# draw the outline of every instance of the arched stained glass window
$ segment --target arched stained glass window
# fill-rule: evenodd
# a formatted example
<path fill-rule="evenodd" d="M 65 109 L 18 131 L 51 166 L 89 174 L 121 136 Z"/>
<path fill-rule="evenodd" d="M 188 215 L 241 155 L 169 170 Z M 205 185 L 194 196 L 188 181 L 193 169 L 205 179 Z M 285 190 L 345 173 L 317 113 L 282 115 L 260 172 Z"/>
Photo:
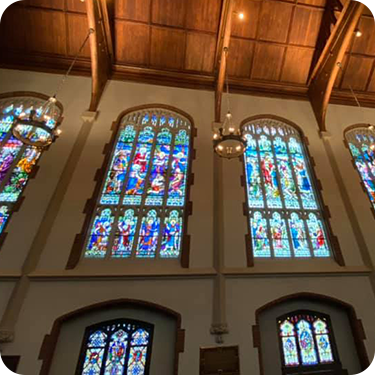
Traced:
<path fill-rule="evenodd" d="M 107 322 L 86 328 L 85 336 L 77 369 L 77 374 L 82 375 L 108 375 L 112 374 L 131 375 L 145 375 L 149 374 L 150 360 L 153 331 L 153 325 L 138 321 L 121 319 L 114 321 Z"/>
<path fill-rule="evenodd" d="M 370 146 L 375 144 L 375 133 L 370 131 L 367 126 L 359 126 L 345 132 L 345 137 L 356 166 L 368 195 L 374 209 L 375 209 L 375 151 L 370 148 Z"/>
<path fill-rule="evenodd" d="M 252 252 L 255 258 L 284 258 L 331 257 L 331 252 L 327 229 L 324 221 L 320 202 L 316 193 L 304 145 L 299 131 L 292 126 L 277 120 L 264 118 L 248 121 L 241 127 L 247 142 L 247 146 L 244 157 L 247 199 Z"/>
<path fill-rule="evenodd" d="M 322 371 L 335 368 L 340 369 L 341 366 L 335 346 L 334 339 L 329 316 L 311 311 L 297 311 L 283 316 L 277 319 L 282 357 L 283 366 L 285 370 L 284 373 L 299 373 L 298 369 L 303 373 L 309 373 L 308 368 L 312 371 Z"/>
<path fill-rule="evenodd" d="M 24 94 L 21 96 L 12 96 L 10 97 L 0 96 L 0 236 L 4 231 L 6 226 L 12 213 L 15 209 L 24 189 L 41 154 L 39 150 L 31 146 L 27 146 L 13 136 L 12 131 L 12 127 L 15 120 L 25 114 L 29 114 L 32 109 L 38 111 L 48 98 L 28 96 Z M 52 120 L 48 123 L 51 129 L 55 128 L 58 124 Z"/>
<path fill-rule="evenodd" d="M 90 231 L 85 245 L 84 258 L 180 258 L 182 243 L 186 226 L 186 205 L 190 164 L 191 122 L 180 114 L 160 108 L 149 108 L 144 110 L 129 113 L 122 118 L 106 175 L 90 226 Z"/>

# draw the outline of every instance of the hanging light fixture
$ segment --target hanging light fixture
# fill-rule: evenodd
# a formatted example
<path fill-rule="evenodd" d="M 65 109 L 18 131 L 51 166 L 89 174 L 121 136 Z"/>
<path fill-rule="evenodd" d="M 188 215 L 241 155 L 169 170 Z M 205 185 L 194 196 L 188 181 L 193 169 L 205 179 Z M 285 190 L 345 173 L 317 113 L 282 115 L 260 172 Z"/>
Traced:
<path fill-rule="evenodd" d="M 358 107 L 359 108 L 361 109 L 362 108 L 357 96 L 354 91 L 351 85 L 349 83 L 349 87 L 352 94 L 355 100 Z M 373 138 L 375 139 L 375 126 L 370 124 L 368 124 L 368 131 L 373 134 Z M 370 145 L 370 149 L 373 151 L 375 151 L 375 143 L 374 143 Z M 343 73 L 343 70 L 341 62 L 338 62 L 337 65 L 341 70 Z"/>
<path fill-rule="evenodd" d="M 47 100 L 40 108 L 32 108 L 27 112 L 22 112 L 15 120 L 13 124 L 12 131 L 13 135 L 22 142 L 27 145 L 42 149 L 50 145 L 61 134 L 61 130 L 56 128 L 60 118 L 60 111 L 57 105 L 57 96 L 74 66 L 80 54 L 88 41 L 91 34 L 95 32 L 94 29 L 90 29 L 85 39 L 70 66 L 67 72 L 62 79 L 54 95 Z"/>
<path fill-rule="evenodd" d="M 246 143 L 241 134 L 239 127 L 233 123 L 232 115 L 230 109 L 229 85 L 228 78 L 228 74 L 226 70 L 226 81 L 227 113 L 225 117 L 224 123 L 213 123 L 213 144 L 215 152 L 221 157 L 229 159 L 235 158 L 241 156 L 245 151 L 246 147 Z M 227 59 L 228 49 L 226 46 L 224 49 L 225 55 L 225 59 Z"/>

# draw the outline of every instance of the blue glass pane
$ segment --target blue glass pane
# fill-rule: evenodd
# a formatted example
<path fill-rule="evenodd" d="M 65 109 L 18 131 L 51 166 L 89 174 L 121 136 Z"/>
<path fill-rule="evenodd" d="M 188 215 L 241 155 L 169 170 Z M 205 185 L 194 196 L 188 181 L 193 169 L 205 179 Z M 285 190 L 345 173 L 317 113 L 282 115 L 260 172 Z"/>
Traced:
<path fill-rule="evenodd" d="M 182 232 L 182 218 L 180 216 L 178 211 L 172 211 L 169 216 L 165 218 L 161 249 L 160 254 L 160 258 L 178 258 L 180 253 L 181 248 Z"/>
<path fill-rule="evenodd" d="M 125 359 L 128 342 L 128 334 L 121 329 L 114 333 L 111 337 L 109 345 L 104 375 L 122 375 L 124 370 L 125 364 Z"/>
<path fill-rule="evenodd" d="M 272 216 L 272 218 L 270 221 L 272 238 L 274 253 L 275 257 L 290 257 L 291 253 L 290 248 L 286 224 L 284 219 L 282 219 L 279 213 L 275 212 Z"/>
<path fill-rule="evenodd" d="M 145 217 L 143 217 L 139 234 L 138 247 L 137 245 L 136 258 L 154 258 L 155 256 L 159 238 L 160 220 L 155 210 L 150 210 Z"/>
<path fill-rule="evenodd" d="M 299 217 L 297 213 L 292 213 L 289 221 L 289 225 L 292 238 L 292 242 L 294 250 L 295 257 L 310 257 L 311 255 L 305 231 L 304 222 Z"/>
<path fill-rule="evenodd" d="M 271 255 L 270 245 L 268 237 L 268 232 L 267 221 L 260 212 L 255 212 L 253 216 L 250 220 L 252 239 L 254 257 L 270 257 Z"/>
<path fill-rule="evenodd" d="M 329 257 L 330 253 L 325 233 L 323 226 L 322 221 L 317 219 L 317 215 L 310 213 L 307 222 L 312 243 L 314 254 L 317 257 Z"/>
<path fill-rule="evenodd" d="M 311 328 L 310 323 L 304 320 L 298 321 L 297 327 L 298 339 L 301 355 L 302 365 L 314 365 L 318 364 L 317 354 L 316 352 L 315 345 Z"/>

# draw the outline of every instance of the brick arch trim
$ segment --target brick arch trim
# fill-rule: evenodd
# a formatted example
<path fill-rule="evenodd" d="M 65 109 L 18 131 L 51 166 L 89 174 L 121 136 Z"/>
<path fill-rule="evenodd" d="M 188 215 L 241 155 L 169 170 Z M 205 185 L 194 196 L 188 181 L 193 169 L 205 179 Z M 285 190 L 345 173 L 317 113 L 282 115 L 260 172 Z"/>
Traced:
<path fill-rule="evenodd" d="M 96 303 L 67 313 L 57 318 L 54 322 L 50 333 L 45 335 L 39 354 L 38 359 L 43 361 L 39 375 L 47 375 L 49 374 L 62 325 L 69 320 L 77 318 L 89 313 L 96 312 L 105 309 L 130 307 L 135 308 L 142 308 L 151 311 L 160 313 L 170 317 L 176 321 L 176 337 L 175 350 L 174 371 L 174 375 L 178 375 L 179 357 L 179 353 L 184 352 L 185 330 L 181 328 L 182 321 L 181 314 L 169 308 L 153 303 L 145 301 L 133 299 L 127 299 L 123 298 Z"/>
<path fill-rule="evenodd" d="M 258 354 L 260 375 L 264 375 L 261 341 L 261 334 L 259 322 L 259 318 L 261 313 L 277 305 L 290 301 L 301 299 L 306 299 L 314 301 L 323 302 L 332 306 L 338 307 L 346 312 L 349 320 L 354 341 L 356 348 L 357 354 L 362 371 L 365 371 L 370 365 L 369 359 L 364 342 L 366 338 L 365 332 L 361 320 L 357 318 L 357 315 L 353 306 L 348 303 L 330 296 L 314 293 L 306 292 L 302 292 L 284 296 L 270 302 L 258 308 L 255 313 L 256 321 L 256 325 L 252 326 L 253 340 L 253 347 L 258 349 Z"/>

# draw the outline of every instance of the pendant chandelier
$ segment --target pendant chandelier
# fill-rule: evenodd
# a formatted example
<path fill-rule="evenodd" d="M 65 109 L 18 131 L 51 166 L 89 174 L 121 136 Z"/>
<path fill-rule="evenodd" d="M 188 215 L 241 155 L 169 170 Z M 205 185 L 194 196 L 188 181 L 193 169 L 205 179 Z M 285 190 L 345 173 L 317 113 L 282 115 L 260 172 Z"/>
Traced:
<path fill-rule="evenodd" d="M 227 113 L 225 117 L 224 123 L 213 123 L 213 143 L 214 151 L 221 157 L 229 159 L 240 157 L 245 151 L 246 147 L 246 143 L 242 136 L 241 131 L 238 126 L 234 124 L 230 108 L 229 85 L 228 78 L 228 74 L 226 70 L 226 87 L 227 109 Z M 225 54 L 225 58 L 227 61 L 228 50 L 227 46 L 224 49 Z"/>
<path fill-rule="evenodd" d="M 40 149 L 44 149 L 54 142 L 61 133 L 61 130 L 56 128 L 58 126 L 60 119 L 60 111 L 57 104 L 57 96 L 74 66 L 80 54 L 88 41 L 91 34 L 95 32 L 94 29 L 90 29 L 85 39 L 65 75 L 62 79 L 54 95 L 47 100 L 40 108 L 33 108 L 27 112 L 22 112 L 15 120 L 13 124 L 12 131 L 13 135 L 24 144 Z"/>

